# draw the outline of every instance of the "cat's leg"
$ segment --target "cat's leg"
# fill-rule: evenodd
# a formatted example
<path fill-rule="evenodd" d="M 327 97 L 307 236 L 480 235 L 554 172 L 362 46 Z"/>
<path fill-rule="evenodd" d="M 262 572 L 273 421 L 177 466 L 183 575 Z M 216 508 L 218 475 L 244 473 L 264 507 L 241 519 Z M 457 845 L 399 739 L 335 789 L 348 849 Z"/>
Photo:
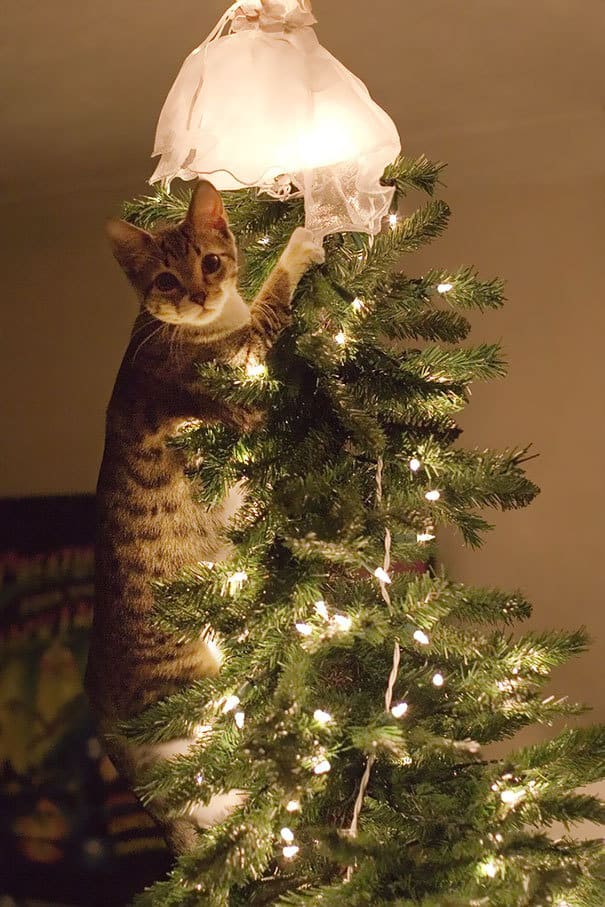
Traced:
<path fill-rule="evenodd" d="M 191 850 L 199 840 L 198 832 L 224 821 L 245 799 L 245 792 L 234 790 L 215 795 L 207 804 L 193 803 L 186 809 L 176 812 L 165 797 L 156 797 L 144 804 L 144 808 L 157 824 L 171 852 L 176 855 Z M 121 776 L 134 788 L 143 782 L 150 769 L 160 761 L 188 753 L 191 746 L 197 742 L 195 738 L 180 738 L 157 744 L 134 744 L 121 734 L 107 733 L 100 735 L 108 755 Z"/>
<path fill-rule="evenodd" d="M 295 229 L 286 247 L 274 268 L 260 290 L 251 307 L 251 323 L 252 339 L 258 341 L 252 344 L 267 351 L 279 334 L 290 323 L 290 306 L 293 295 L 302 276 L 311 265 L 323 263 L 325 256 L 324 250 L 315 240 L 311 232 L 303 227 Z"/>

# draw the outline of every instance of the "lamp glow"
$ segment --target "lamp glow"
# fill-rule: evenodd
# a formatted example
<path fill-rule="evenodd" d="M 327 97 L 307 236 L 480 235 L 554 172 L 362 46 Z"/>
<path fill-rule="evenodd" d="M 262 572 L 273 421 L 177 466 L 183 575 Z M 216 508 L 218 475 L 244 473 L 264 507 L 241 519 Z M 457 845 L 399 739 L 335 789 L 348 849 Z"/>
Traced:
<path fill-rule="evenodd" d="M 413 635 L 413 639 L 417 642 L 422 645 L 428 645 L 430 641 L 429 638 L 425 632 L 421 630 L 416 630 Z"/>
<path fill-rule="evenodd" d="M 408 704 L 405 702 L 401 702 L 392 707 L 391 711 L 392 715 L 396 718 L 401 718 L 407 713 L 408 709 Z"/>
<path fill-rule="evenodd" d="M 298 854 L 299 850 L 299 846 L 291 844 L 293 845 L 288 845 L 283 848 L 282 853 L 286 859 L 292 859 Z"/>
<path fill-rule="evenodd" d="M 261 4 L 237 0 L 227 11 L 205 41 L 187 57 L 168 96 L 159 119 L 153 154 L 161 157 L 151 180 L 168 186 L 173 178 L 192 179 L 207 175 L 220 191 L 257 187 L 277 197 L 287 196 L 293 186 L 304 195 L 306 226 L 319 238 L 331 233 L 352 230 L 377 235 L 391 207 L 395 187 L 380 184 L 384 170 L 401 152 L 401 143 L 394 122 L 371 98 L 365 86 L 320 44 L 311 26 L 316 22 L 308 1 L 283 0 L 279 3 Z"/>
<path fill-rule="evenodd" d="M 432 682 L 434 686 L 439 688 L 443 686 L 445 682 L 443 675 L 437 671 L 432 678 Z"/>
<path fill-rule="evenodd" d="M 440 283 L 437 287 L 437 291 L 441 294 L 447 293 L 453 289 L 453 284 L 447 282 L 443 282 L 445 283 Z"/>
<path fill-rule="evenodd" d="M 425 493 L 425 499 L 431 502 L 435 502 L 439 500 L 441 496 L 440 492 L 437 490 L 431 490 Z"/>

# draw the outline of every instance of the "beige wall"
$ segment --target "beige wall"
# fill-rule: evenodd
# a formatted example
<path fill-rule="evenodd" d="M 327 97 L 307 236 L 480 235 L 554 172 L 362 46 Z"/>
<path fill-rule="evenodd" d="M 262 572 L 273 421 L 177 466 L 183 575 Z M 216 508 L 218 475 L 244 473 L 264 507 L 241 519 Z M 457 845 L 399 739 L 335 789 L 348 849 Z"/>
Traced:
<path fill-rule="evenodd" d="M 481 552 L 466 551 L 448 537 L 443 554 L 455 575 L 473 582 L 523 588 L 536 604 L 535 626 L 589 626 L 596 640 L 591 653 L 559 674 L 557 688 L 594 703 L 604 718 L 605 623 L 600 562 L 604 505 L 602 372 L 605 151 L 602 68 L 605 16 L 603 1 L 523 0 L 427 0 L 416 6 L 395 0 L 373 4 L 316 0 L 322 41 L 368 82 L 375 95 L 395 116 L 410 154 L 423 152 L 450 162 L 443 194 L 455 210 L 450 232 L 412 265 L 475 263 L 483 273 L 507 277 L 509 302 L 504 312 L 476 320 L 475 339 L 503 339 L 510 363 L 510 377 L 476 389 L 464 423 L 466 444 L 505 446 L 533 442 L 541 457 L 530 464 L 530 475 L 544 492 L 528 511 L 497 516 L 497 528 Z M 4 416 L 0 495 L 19 495 L 92 491 L 102 446 L 103 413 L 134 309 L 130 293 L 104 245 L 102 223 L 123 198 L 143 190 L 155 118 L 178 63 L 224 6 L 216 1 L 200 12 L 200 2 L 108 2 L 100 15 L 96 4 L 75 5 L 58 0 L 47 11 L 32 3 L 13 4 L 16 39 L 7 54 L 10 95 L 4 157 L 10 177 L 0 194 L 3 318 L 0 388 Z M 15 49 L 28 37 L 26 58 Z"/>

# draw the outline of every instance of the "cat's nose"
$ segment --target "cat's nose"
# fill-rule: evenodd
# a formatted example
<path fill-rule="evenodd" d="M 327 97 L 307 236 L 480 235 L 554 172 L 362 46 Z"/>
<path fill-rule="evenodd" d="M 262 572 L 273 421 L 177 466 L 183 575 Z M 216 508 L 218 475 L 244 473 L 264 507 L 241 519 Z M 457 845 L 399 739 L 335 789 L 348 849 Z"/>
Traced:
<path fill-rule="evenodd" d="M 199 305 L 203 306 L 206 300 L 207 296 L 206 292 L 203 290 L 199 290 L 191 293 L 189 295 L 191 301 Z"/>

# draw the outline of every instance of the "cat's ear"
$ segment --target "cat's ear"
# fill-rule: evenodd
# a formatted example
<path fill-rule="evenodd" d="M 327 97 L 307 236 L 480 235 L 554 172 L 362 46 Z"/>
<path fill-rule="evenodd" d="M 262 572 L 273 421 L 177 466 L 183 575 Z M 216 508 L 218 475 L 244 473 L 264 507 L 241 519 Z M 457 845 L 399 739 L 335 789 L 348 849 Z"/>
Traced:
<path fill-rule="evenodd" d="M 212 183 L 206 180 L 199 180 L 192 194 L 186 220 L 197 234 L 210 227 L 224 231 L 228 230 L 226 213 L 221 196 Z"/>
<path fill-rule="evenodd" d="M 106 225 L 106 230 L 114 256 L 127 273 L 137 270 L 137 266 L 156 252 L 157 248 L 153 237 L 150 233 L 131 224 L 126 221 L 117 219 L 110 219 Z"/>

